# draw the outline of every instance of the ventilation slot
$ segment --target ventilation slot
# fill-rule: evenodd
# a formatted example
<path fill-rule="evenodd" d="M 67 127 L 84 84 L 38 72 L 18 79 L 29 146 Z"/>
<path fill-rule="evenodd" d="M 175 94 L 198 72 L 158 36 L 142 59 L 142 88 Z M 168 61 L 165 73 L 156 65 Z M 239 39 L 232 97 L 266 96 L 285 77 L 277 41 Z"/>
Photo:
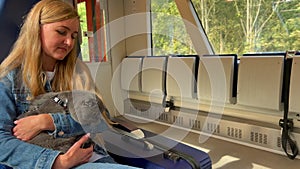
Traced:
<path fill-rule="evenodd" d="M 238 139 L 242 139 L 242 129 L 230 127 L 227 127 L 227 136 Z"/>
<path fill-rule="evenodd" d="M 169 114 L 165 113 L 162 113 L 158 118 L 159 121 L 168 122 L 169 122 Z"/>
<path fill-rule="evenodd" d="M 280 148 L 281 148 L 281 137 L 277 137 L 277 147 Z"/>
<path fill-rule="evenodd" d="M 251 132 L 250 135 L 250 141 L 253 142 L 261 144 L 266 144 L 264 145 L 268 144 L 268 138 L 267 134 L 265 134 L 257 132 Z"/>
<path fill-rule="evenodd" d="M 207 131 L 212 133 L 215 132 L 213 133 L 218 133 L 219 135 L 220 131 L 220 127 L 219 124 L 211 123 L 207 123 Z"/>
<path fill-rule="evenodd" d="M 183 117 L 181 116 L 173 116 L 173 123 L 178 125 L 183 126 Z"/>
<path fill-rule="evenodd" d="M 200 120 L 189 119 L 189 127 L 194 129 L 201 130 L 201 125 Z"/>

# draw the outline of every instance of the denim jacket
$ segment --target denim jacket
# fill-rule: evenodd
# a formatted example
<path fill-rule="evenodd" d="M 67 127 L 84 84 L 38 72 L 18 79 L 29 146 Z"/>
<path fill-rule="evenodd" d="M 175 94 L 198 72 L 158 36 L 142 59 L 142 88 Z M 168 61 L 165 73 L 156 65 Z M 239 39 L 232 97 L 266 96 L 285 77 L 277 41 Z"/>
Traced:
<path fill-rule="evenodd" d="M 12 134 L 12 130 L 14 126 L 14 121 L 18 115 L 22 114 L 28 109 L 29 105 L 28 99 L 31 95 L 30 91 L 24 84 L 21 76 L 21 72 L 19 68 L 18 68 L 11 71 L 4 77 L 0 79 L 0 163 L 14 168 L 21 169 L 50 169 L 56 158 L 60 152 L 58 151 L 48 149 L 27 143 L 18 139 Z M 55 130 L 52 134 L 56 137 L 66 137 L 84 133 L 82 127 L 68 115 L 60 113 L 51 114 L 54 122 Z M 51 91 L 50 82 L 47 81 L 45 87 L 46 91 Z"/>

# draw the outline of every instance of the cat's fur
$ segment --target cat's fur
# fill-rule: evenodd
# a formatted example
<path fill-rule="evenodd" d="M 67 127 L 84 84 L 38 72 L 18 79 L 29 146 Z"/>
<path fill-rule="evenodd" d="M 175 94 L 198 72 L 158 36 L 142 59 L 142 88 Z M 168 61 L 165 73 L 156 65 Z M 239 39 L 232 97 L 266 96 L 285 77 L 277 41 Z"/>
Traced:
<path fill-rule="evenodd" d="M 104 146 L 102 138 L 100 135 L 100 133 L 108 129 L 110 125 L 107 123 L 106 119 L 108 115 L 108 111 L 100 98 L 92 92 L 76 90 L 75 91 L 55 92 L 51 92 L 43 94 L 31 100 L 29 111 L 19 116 L 18 119 L 28 116 L 33 115 L 44 113 L 61 113 L 70 114 L 72 118 L 80 124 L 86 133 L 91 133 L 92 141 L 99 145 Z M 58 137 L 56 138 L 50 134 L 46 131 L 39 134 L 27 142 L 34 144 L 47 148 L 58 150 L 64 153 L 83 135 L 78 135 L 70 137 L 62 138 Z"/>

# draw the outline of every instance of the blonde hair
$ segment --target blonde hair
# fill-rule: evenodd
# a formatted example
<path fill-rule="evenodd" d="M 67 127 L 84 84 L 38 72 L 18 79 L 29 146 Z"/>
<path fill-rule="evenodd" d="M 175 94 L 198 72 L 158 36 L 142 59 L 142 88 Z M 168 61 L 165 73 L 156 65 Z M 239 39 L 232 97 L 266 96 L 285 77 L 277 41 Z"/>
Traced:
<path fill-rule="evenodd" d="M 44 88 L 44 80 L 42 77 L 42 67 L 41 56 L 42 50 L 40 32 L 40 25 L 76 18 L 79 20 L 79 15 L 73 6 L 60 0 L 40 0 L 31 10 L 28 14 L 21 29 L 19 36 L 13 47 L 11 52 L 5 60 L 0 64 L 0 78 L 5 76 L 9 71 L 19 67 L 21 68 L 23 80 L 31 92 L 33 97 L 37 96 L 46 92 Z M 102 100 L 101 96 L 91 76 L 89 69 L 86 64 L 77 58 L 77 50 L 76 46 L 77 42 L 75 42 L 75 46 L 67 56 L 62 61 L 58 60 L 55 68 L 56 72 L 51 85 L 53 91 L 57 92 L 77 89 L 78 90 L 86 90 L 94 92 Z M 102 112 L 103 116 L 109 124 L 115 124 L 107 116 L 105 112 Z"/>
<path fill-rule="evenodd" d="M 23 24 L 18 38 L 13 47 L 11 52 L 8 56 L 2 63 L 0 66 L 0 77 L 4 76 L 11 70 L 18 67 L 21 67 L 23 80 L 28 88 L 29 88 L 33 97 L 43 93 L 45 93 L 43 81 L 41 77 L 42 73 L 42 66 L 41 57 L 42 49 L 41 45 L 40 28 L 41 25 L 65 20 L 73 18 L 79 18 L 79 15 L 73 6 L 60 0 L 40 0 L 31 10 L 28 14 Z M 74 47 L 64 60 L 58 61 L 57 60 L 55 76 L 52 83 L 52 91 L 62 91 L 75 89 L 92 89 L 94 86 L 88 69 L 84 63 L 77 58 L 77 51 L 76 47 L 77 42 L 76 41 Z"/>

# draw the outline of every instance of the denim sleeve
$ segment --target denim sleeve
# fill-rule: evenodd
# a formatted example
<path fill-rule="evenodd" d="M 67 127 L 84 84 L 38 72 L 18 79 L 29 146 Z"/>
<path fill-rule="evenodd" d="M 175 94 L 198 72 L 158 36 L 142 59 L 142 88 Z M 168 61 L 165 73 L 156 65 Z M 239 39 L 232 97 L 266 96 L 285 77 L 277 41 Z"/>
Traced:
<path fill-rule="evenodd" d="M 84 131 L 80 124 L 73 119 L 70 114 L 58 113 L 53 113 L 49 115 L 51 115 L 54 122 L 55 127 L 55 131 L 51 133 L 54 137 L 69 137 L 77 135 L 84 134 Z"/>
<path fill-rule="evenodd" d="M 0 80 L 0 163 L 10 166 L 14 168 L 25 169 L 31 168 L 42 169 L 50 169 L 53 163 L 60 152 L 43 148 L 35 145 L 29 144 L 18 139 L 12 135 L 12 130 L 14 126 L 14 121 L 17 115 L 15 101 L 11 91 L 11 87 L 12 83 L 8 78 L 5 77 Z"/>

